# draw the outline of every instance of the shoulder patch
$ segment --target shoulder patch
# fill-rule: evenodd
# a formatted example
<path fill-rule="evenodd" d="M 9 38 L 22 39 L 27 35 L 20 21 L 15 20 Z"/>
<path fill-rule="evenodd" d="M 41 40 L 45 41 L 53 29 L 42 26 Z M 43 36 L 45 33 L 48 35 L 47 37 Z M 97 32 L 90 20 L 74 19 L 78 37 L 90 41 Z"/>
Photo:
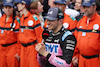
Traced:
<path fill-rule="evenodd" d="M 64 41 L 67 36 L 71 35 L 73 34 L 69 31 L 68 31 L 64 33 L 62 37 L 62 41 Z"/>
<path fill-rule="evenodd" d="M 34 14 L 33 16 L 33 17 L 35 20 L 36 22 L 38 19 Z"/>
<path fill-rule="evenodd" d="M 74 22 L 76 19 L 74 17 L 70 16 L 69 16 Z"/>
<path fill-rule="evenodd" d="M 18 18 L 16 18 L 19 23 L 20 23 L 20 19 Z"/>

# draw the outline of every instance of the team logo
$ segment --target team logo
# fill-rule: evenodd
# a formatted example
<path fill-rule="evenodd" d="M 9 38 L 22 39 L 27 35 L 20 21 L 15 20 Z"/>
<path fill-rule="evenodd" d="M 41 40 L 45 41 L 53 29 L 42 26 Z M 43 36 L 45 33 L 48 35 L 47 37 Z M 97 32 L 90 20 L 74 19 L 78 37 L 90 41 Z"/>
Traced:
<path fill-rule="evenodd" d="M 99 26 L 100 25 L 97 24 L 93 25 L 93 29 L 96 30 L 100 29 L 99 28 Z"/>
<path fill-rule="evenodd" d="M 6 0 L 6 3 L 11 3 L 13 1 L 11 0 Z"/>
<path fill-rule="evenodd" d="M 48 52 L 56 55 L 60 55 L 58 56 L 62 55 L 62 49 L 60 48 L 60 44 L 54 43 L 47 43 L 46 41 L 45 45 L 46 47 L 46 51 L 48 51 Z"/>
<path fill-rule="evenodd" d="M 15 28 L 16 24 L 14 23 L 13 22 L 13 26 L 11 22 L 10 27 Z"/>
<path fill-rule="evenodd" d="M 64 28 L 68 28 L 69 26 L 69 24 L 67 23 L 65 23 L 63 24 Z"/>
<path fill-rule="evenodd" d="M 28 23 L 29 26 L 31 26 L 35 23 L 31 20 L 29 20 Z"/>
<path fill-rule="evenodd" d="M 51 12 L 48 12 L 48 14 L 53 14 L 53 11 L 49 11 Z"/>
<path fill-rule="evenodd" d="M 84 0 L 83 4 L 84 3 L 89 3 L 91 1 L 89 0 Z"/>

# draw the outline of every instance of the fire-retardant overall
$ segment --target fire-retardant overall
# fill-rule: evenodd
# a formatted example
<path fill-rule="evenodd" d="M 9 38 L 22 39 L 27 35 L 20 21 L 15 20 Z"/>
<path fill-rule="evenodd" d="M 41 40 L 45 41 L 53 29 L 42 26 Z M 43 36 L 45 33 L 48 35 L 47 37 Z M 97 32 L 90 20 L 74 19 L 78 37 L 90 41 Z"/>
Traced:
<path fill-rule="evenodd" d="M 42 33 L 43 29 L 41 28 L 41 24 L 39 19 L 38 16 L 34 15 L 32 15 L 29 11 L 25 17 L 23 14 L 20 20 L 21 23 L 19 36 L 19 40 L 21 44 L 21 48 L 20 59 L 20 67 L 39 67 L 40 66 L 37 60 L 37 51 L 35 50 L 35 46 L 37 43 L 41 43 L 42 39 Z"/>
<path fill-rule="evenodd" d="M 18 64 L 17 65 L 16 62 L 18 63 L 17 60 L 15 57 L 15 56 L 17 52 L 17 48 L 19 44 L 17 43 L 17 39 L 19 28 L 20 27 L 18 21 L 17 22 L 18 17 L 15 17 L 15 20 L 13 26 L 12 26 L 13 21 L 13 15 L 9 18 L 7 22 L 6 21 L 6 15 L 4 14 L 0 19 L 0 67 L 17 67 Z M 12 28 L 14 29 L 11 29 L 11 25 L 12 27 Z"/>
<path fill-rule="evenodd" d="M 73 17 L 66 14 L 64 14 L 64 18 L 63 23 L 64 28 L 68 29 L 69 30 L 70 30 L 73 34 L 77 25 L 77 20 Z"/>
<path fill-rule="evenodd" d="M 99 61 L 100 46 L 100 21 L 99 23 L 100 19 L 100 17 L 96 12 L 95 15 L 89 20 L 88 21 L 86 16 L 83 16 L 83 17 L 78 23 L 75 33 L 75 35 L 77 39 L 77 44 L 75 50 L 75 56 L 78 57 L 79 60 L 78 65 L 80 67 L 99 67 L 100 64 L 99 63 L 100 59 Z M 89 22 L 88 24 L 86 23 Z"/>

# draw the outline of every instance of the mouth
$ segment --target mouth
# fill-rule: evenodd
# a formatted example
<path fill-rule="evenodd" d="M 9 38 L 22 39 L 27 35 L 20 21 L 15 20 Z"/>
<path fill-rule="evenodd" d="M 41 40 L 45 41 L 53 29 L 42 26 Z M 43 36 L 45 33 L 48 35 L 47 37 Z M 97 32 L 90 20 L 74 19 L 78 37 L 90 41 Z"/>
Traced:
<path fill-rule="evenodd" d="M 48 28 L 51 28 L 52 26 L 53 25 L 48 25 Z"/>

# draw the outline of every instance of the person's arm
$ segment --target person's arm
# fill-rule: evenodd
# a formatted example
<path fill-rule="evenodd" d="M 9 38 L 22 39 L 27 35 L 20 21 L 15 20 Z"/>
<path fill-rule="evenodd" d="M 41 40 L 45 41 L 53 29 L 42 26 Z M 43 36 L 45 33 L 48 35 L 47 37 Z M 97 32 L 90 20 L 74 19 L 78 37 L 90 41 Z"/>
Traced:
<path fill-rule="evenodd" d="M 46 57 L 43 56 L 38 53 L 37 55 L 37 59 L 39 63 L 41 66 L 41 67 L 45 67 L 46 63 L 47 65 L 47 61 Z"/>
<path fill-rule="evenodd" d="M 75 44 L 76 44 L 76 40 L 74 36 L 70 35 L 72 36 L 68 36 L 65 40 L 62 45 L 63 47 L 62 48 L 63 52 L 63 56 L 61 57 L 56 57 L 56 55 L 48 53 L 44 47 L 43 48 L 43 43 L 42 45 L 40 44 L 36 45 L 36 49 L 39 53 L 45 57 L 46 57 L 50 64 L 51 64 L 57 67 L 70 67 L 71 66 L 71 62 L 74 50 Z"/>
<path fill-rule="evenodd" d="M 40 21 L 38 16 L 37 15 L 33 15 L 34 20 L 33 20 L 35 25 L 34 28 L 37 40 L 38 43 L 41 43 L 42 41 L 42 35 L 43 29 L 42 29 Z"/>
<path fill-rule="evenodd" d="M 64 41 L 62 45 L 61 43 L 62 46 L 63 54 L 63 56 L 59 58 L 60 57 L 57 57 L 53 54 L 48 54 L 47 57 L 48 61 L 52 64 L 58 67 L 70 67 L 73 54 L 76 43 L 76 40 L 74 36 L 72 35 L 68 36 Z"/>
<path fill-rule="evenodd" d="M 15 26 L 14 31 L 17 38 L 17 46 L 16 44 L 17 50 L 17 54 L 16 52 L 15 56 L 17 59 L 17 61 L 20 61 L 20 57 L 21 45 L 18 39 L 19 32 L 20 26 L 20 21 L 19 17 L 15 17 L 15 22 L 14 20 Z"/>
<path fill-rule="evenodd" d="M 77 47 L 77 44 L 74 51 L 73 59 L 72 57 L 72 62 L 74 66 L 77 66 L 78 64 L 79 58 L 78 60 L 79 56 L 79 51 Z"/>

